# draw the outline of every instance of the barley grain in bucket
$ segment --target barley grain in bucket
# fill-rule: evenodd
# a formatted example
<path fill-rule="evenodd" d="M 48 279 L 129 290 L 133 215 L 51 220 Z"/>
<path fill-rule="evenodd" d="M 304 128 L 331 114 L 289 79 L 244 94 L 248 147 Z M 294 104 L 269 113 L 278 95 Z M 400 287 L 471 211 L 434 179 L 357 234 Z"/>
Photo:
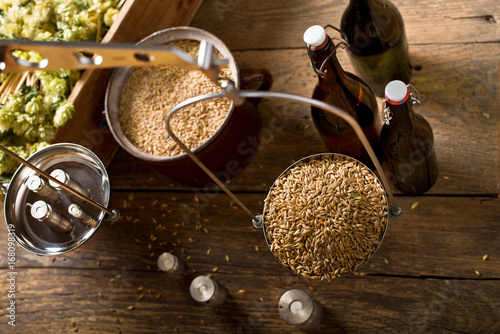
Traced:
<path fill-rule="evenodd" d="M 271 251 L 282 264 L 297 274 L 316 279 L 332 279 L 355 271 L 368 261 L 380 245 L 386 230 L 388 217 L 386 196 L 383 187 L 372 171 L 358 161 L 347 156 L 335 154 L 322 154 L 306 158 L 294 164 L 277 179 L 266 198 L 264 208 L 264 219 L 265 235 Z"/>

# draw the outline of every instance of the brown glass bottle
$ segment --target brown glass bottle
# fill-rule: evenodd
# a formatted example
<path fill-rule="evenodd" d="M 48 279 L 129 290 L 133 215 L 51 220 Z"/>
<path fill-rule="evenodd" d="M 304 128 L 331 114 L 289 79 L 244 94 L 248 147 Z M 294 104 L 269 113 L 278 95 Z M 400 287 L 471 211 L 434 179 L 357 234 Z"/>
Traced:
<path fill-rule="evenodd" d="M 354 117 L 359 123 L 372 147 L 377 154 L 381 153 L 380 144 L 380 134 L 381 124 L 376 99 L 370 88 L 354 75 L 343 70 L 336 56 L 336 47 L 331 39 L 320 26 L 313 26 L 307 30 L 304 39 L 308 45 L 311 62 L 316 69 L 320 69 L 323 63 L 322 73 L 318 71 L 318 82 L 314 90 L 312 97 L 337 107 Z M 373 168 L 373 163 L 354 130 L 344 119 L 312 106 L 311 112 L 314 123 L 323 140 L 331 152 L 345 154 L 357 159 Z M 312 29 L 317 29 L 317 36 L 310 37 Z"/>
<path fill-rule="evenodd" d="M 386 100 L 388 104 L 386 110 L 388 124 L 383 125 L 381 136 L 382 146 L 385 158 L 383 165 L 387 176 L 392 182 L 395 187 L 405 194 L 412 195 L 420 194 L 430 189 L 437 180 L 438 170 L 433 134 L 432 130 L 428 122 L 420 115 L 414 112 L 406 84 L 401 81 L 392 81 L 386 87 Z"/>
<path fill-rule="evenodd" d="M 410 82 L 411 76 L 411 68 L 408 47 L 403 20 L 399 10 L 388 0 L 350 0 L 349 4 L 342 16 L 340 28 L 347 37 L 349 44 L 349 53 L 352 64 L 356 72 L 370 87 L 376 95 L 383 96 L 385 85 L 392 80 L 400 80 L 404 82 Z"/>

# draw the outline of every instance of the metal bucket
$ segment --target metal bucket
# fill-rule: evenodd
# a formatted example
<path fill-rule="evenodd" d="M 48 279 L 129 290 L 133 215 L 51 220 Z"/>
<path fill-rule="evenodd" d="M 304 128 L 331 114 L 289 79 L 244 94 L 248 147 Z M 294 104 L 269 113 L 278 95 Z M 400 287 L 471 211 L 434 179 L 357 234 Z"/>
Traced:
<path fill-rule="evenodd" d="M 229 111 L 223 123 L 213 136 L 201 145 L 193 150 L 197 157 L 220 179 L 225 181 L 238 174 L 253 158 L 254 154 L 250 155 L 246 153 L 251 145 L 258 145 L 250 147 L 256 152 L 260 140 L 261 120 L 254 101 L 252 102 L 247 101 L 242 105 L 237 107 L 232 100 Z M 120 115 L 121 94 L 127 80 L 135 68 L 129 67 L 116 69 L 112 76 L 106 92 L 105 108 L 106 115 L 112 134 L 123 149 L 135 157 L 146 162 L 161 172 L 177 179 L 186 184 L 197 186 L 204 186 L 211 182 L 210 178 L 185 154 L 168 157 L 160 157 L 145 153 L 134 146 L 125 134 L 120 125 Z M 183 40 L 207 41 L 211 44 L 228 60 L 236 88 L 259 84 L 258 90 L 268 90 L 272 83 L 272 78 L 269 72 L 263 69 L 247 69 L 240 71 L 231 52 L 223 42 L 212 34 L 200 29 L 189 27 L 176 27 L 157 32 L 139 42 L 141 44 L 165 45 L 171 42 Z"/>
<path fill-rule="evenodd" d="M 284 266 L 296 274 L 311 278 L 328 280 L 350 274 L 358 270 L 371 259 L 381 245 L 387 229 L 389 217 L 389 211 L 387 194 L 382 184 L 374 173 L 365 165 L 356 159 L 345 155 L 333 153 L 323 153 L 309 156 L 301 159 L 296 162 L 283 171 L 273 184 L 270 189 L 264 203 L 263 216 L 263 229 L 266 242 L 270 250 L 278 261 Z M 267 228 L 270 224 L 266 220 L 266 215 L 270 210 L 271 195 L 273 190 L 281 179 L 289 174 L 291 170 L 295 167 L 303 165 L 307 165 L 312 161 L 320 161 L 325 158 L 328 159 L 341 159 L 345 161 L 354 163 L 354 167 L 360 166 L 373 177 L 373 182 L 375 186 L 379 186 L 383 194 L 383 204 L 385 215 L 383 222 L 383 232 L 378 235 L 379 239 L 376 247 L 369 256 L 361 259 L 363 263 L 357 266 L 352 270 L 342 270 L 339 266 L 339 272 L 332 272 L 320 277 L 309 272 L 314 272 L 314 268 L 306 269 L 307 260 L 295 267 L 292 260 L 290 261 L 293 254 L 298 254 L 301 246 L 294 244 L 286 253 L 291 258 L 285 258 L 278 256 L 276 252 L 283 252 L 283 249 L 278 249 L 274 251 Z M 312 240 L 308 247 L 311 247 L 310 251 L 303 251 L 299 253 L 304 254 L 310 253 L 316 262 L 310 263 L 324 263 L 326 267 L 326 260 L 322 256 L 326 252 L 337 255 L 328 259 L 328 264 L 336 259 L 345 258 L 347 245 L 343 244 L 347 238 L 352 241 L 352 245 L 348 245 L 349 248 L 356 247 L 356 243 L 359 241 L 357 237 L 351 240 L 348 236 L 342 236 L 342 231 L 350 228 L 349 224 L 354 228 L 364 229 L 359 222 L 352 221 L 348 224 L 341 225 L 340 218 L 328 217 L 329 225 L 327 226 L 316 225 L 316 218 L 329 213 L 321 213 L 322 208 L 316 207 L 307 202 L 307 209 L 313 217 L 309 220 L 315 219 L 315 223 L 310 225 L 314 225 L 313 229 L 322 233 L 330 232 L 339 236 L 339 242 L 325 243 L 319 241 L 313 246 L 313 240 L 317 240 L 304 235 L 300 230 L 295 231 L 289 231 L 289 235 L 295 234 L 300 236 L 296 240 L 304 240 L 304 249 L 308 248 L 307 241 Z M 349 209 L 352 198 L 361 201 L 365 199 L 363 192 L 356 192 L 353 196 L 353 198 L 348 197 L 340 199 L 349 202 Z M 327 179 L 327 182 L 334 185 L 341 184 L 336 187 L 341 187 L 345 183 L 340 179 Z M 335 195 L 329 198 L 327 205 L 336 197 Z M 293 216 L 287 208 L 291 221 Z M 340 233 L 336 229 L 337 223 L 340 227 Z M 343 222 L 344 213 L 339 216 Z M 288 222 L 283 221 L 283 226 L 288 225 Z M 291 196 L 287 201 L 293 203 Z M 322 251 L 313 250 L 311 249 L 318 249 Z M 364 236 L 359 236 L 360 240 Z M 289 238 L 288 234 L 285 238 Z"/>
<path fill-rule="evenodd" d="M 56 255 L 70 251 L 80 246 L 92 236 L 105 218 L 105 212 L 83 201 L 62 189 L 57 189 L 46 180 L 37 180 L 36 184 L 47 191 L 33 191 L 33 178 L 38 178 L 37 173 L 25 165 L 21 165 L 14 175 L 9 184 L 3 184 L 2 189 L 6 195 L 4 206 L 5 220 L 9 231 L 23 248 L 38 255 Z M 83 146 L 70 144 L 55 144 L 47 147 L 30 156 L 26 161 L 48 174 L 61 169 L 70 180 L 70 184 L 78 186 L 80 191 L 85 191 L 93 201 L 107 207 L 110 195 L 110 186 L 108 177 L 105 167 L 95 154 Z M 68 211 L 72 209 L 73 215 Z M 80 218 L 73 216 L 77 214 Z"/>

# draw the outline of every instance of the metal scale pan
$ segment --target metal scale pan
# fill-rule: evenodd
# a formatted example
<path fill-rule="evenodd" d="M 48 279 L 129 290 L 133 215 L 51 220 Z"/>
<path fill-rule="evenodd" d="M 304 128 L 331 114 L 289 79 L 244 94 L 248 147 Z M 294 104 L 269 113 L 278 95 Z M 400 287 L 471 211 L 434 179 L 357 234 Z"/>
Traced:
<path fill-rule="evenodd" d="M 29 189 L 28 181 L 32 182 L 34 177 L 39 177 L 37 173 L 26 165 L 21 165 L 14 175 L 10 183 L 2 185 L 2 189 L 6 195 L 4 206 L 4 214 L 9 231 L 20 245 L 27 250 L 38 255 L 56 255 L 70 251 L 78 247 L 88 240 L 99 227 L 102 221 L 108 218 L 106 213 L 97 207 L 86 202 L 64 189 L 57 189 L 57 185 L 41 177 L 44 186 L 52 195 L 42 194 Z M 63 170 L 71 179 L 73 185 L 78 185 L 81 192 L 86 192 L 90 199 L 105 207 L 109 204 L 110 190 L 109 180 L 105 167 L 96 155 L 87 149 L 77 144 L 55 144 L 42 149 L 25 160 L 49 175 L 56 170 Z M 52 214 L 52 226 L 37 219 L 47 214 L 47 205 Z M 84 216 L 77 218 L 68 212 L 70 207 L 75 208 L 76 204 Z M 40 201 L 46 205 L 39 205 Z M 32 207 L 36 204 L 37 208 Z"/>

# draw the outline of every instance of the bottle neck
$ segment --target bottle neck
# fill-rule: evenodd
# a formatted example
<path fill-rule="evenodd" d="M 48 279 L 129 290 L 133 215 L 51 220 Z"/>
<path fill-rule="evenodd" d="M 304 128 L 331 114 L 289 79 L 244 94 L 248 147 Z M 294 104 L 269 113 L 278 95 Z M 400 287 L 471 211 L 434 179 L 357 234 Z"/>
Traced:
<path fill-rule="evenodd" d="M 318 73 L 318 76 L 320 83 L 326 80 L 330 80 L 337 77 L 340 81 L 346 75 L 339 62 L 336 56 L 336 47 L 331 38 L 328 35 L 325 41 L 321 46 L 315 47 L 311 47 L 310 55 L 311 61 L 317 70 L 321 70 L 325 75 L 323 76 Z M 320 68 L 324 64 L 323 70 Z"/>
<path fill-rule="evenodd" d="M 412 103 L 410 99 L 401 104 L 394 105 L 389 103 L 389 108 L 392 113 L 392 118 L 390 121 L 390 128 L 397 132 L 402 134 L 406 133 L 410 133 L 415 130 L 415 113 L 413 109 Z"/>

